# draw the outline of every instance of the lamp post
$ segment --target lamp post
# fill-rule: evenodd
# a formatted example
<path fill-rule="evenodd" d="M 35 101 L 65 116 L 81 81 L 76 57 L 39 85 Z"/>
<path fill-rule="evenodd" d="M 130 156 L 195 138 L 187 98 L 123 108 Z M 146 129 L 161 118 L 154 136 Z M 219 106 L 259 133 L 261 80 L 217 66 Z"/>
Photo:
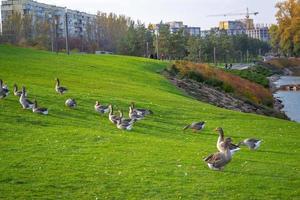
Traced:
<path fill-rule="evenodd" d="M 51 49 L 53 53 L 54 51 L 54 34 L 53 19 L 52 14 L 47 15 L 49 16 L 49 19 L 51 23 L 50 29 L 51 28 L 50 32 L 51 36 Z"/>
<path fill-rule="evenodd" d="M 159 46 L 158 35 L 158 31 L 157 29 L 156 36 L 156 49 L 157 59 L 159 59 L 159 49 L 158 44 Z"/>
<path fill-rule="evenodd" d="M 69 38 L 68 33 L 69 35 L 68 31 L 69 33 L 68 28 L 68 19 L 67 8 L 65 8 L 65 22 L 66 34 L 66 38 L 65 36 L 66 40 L 66 52 L 69 56 L 70 53 L 69 48 L 69 43 L 68 36 Z"/>
<path fill-rule="evenodd" d="M 54 22 L 55 28 L 54 26 L 55 32 L 54 30 L 55 34 L 55 39 L 56 53 L 58 54 L 59 49 L 57 48 L 59 48 L 58 45 L 58 35 L 57 31 L 58 27 L 58 17 L 56 16 L 54 20 Z"/>
<path fill-rule="evenodd" d="M 243 53 L 240 49 L 239 54 L 240 52 L 240 63 L 244 62 L 243 61 Z"/>
<path fill-rule="evenodd" d="M 149 42 L 147 40 L 146 45 L 146 57 L 149 58 Z"/>
<path fill-rule="evenodd" d="M 214 47 L 213 52 L 214 60 L 214 64 L 217 65 L 216 51 L 216 47 Z"/>
<path fill-rule="evenodd" d="M 83 32 L 80 33 L 81 45 L 81 50 L 79 51 L 83 52 Z"/>

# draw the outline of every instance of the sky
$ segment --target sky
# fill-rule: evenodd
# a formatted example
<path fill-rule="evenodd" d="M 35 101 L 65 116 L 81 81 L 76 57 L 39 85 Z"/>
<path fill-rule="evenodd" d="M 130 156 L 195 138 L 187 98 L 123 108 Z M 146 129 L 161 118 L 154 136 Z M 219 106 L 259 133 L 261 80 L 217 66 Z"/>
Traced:
<path fill-rule="evenodd" d="M 243 18 L 245 16 L 217 17 L 208 17 L 209 15 L 213 15 L 231 13 L 245 13 L 247 6 L 251 12 L 259 12 L 259 15 L 253 16 L 255 23 L 264 24 L 269 24 L 276 23 L 275 16 L 274 18 L 276 12 L 275 5 L 280 0 L 38 0 L 36 1 L 65 7 L 66 6 L 71 9 L 83 11 L 91 14 L 95 14 L 99 11 L 104 12 L 111 12 L 128 16 L 135 20 L 139 20 L 145 24 L 154 23 L 174 21 L 183 21 L 185 25 L 194 26 L 200 26 L 203 30 L 218 26 L 218 22 L 224 20 L 231 20 Z"/>

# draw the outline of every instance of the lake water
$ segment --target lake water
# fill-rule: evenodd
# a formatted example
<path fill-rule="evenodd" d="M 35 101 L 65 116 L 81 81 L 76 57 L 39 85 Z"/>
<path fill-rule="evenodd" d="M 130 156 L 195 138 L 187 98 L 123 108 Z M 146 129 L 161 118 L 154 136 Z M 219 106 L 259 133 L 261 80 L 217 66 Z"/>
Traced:
<path fill-rule="evenodd" d="M 282 100 L 284 106 L 283 110 L 287 115 L 290 119 L 296 121 L 300 123 L 300 91 L 279 91 L 273 95 L 280 100 Z M 298 84 L 300 84 L 300 77 L 298 76 L 281 76 L 279 80 L 275 82 L 276 86 L 279 87 L 283 85 Z"/>

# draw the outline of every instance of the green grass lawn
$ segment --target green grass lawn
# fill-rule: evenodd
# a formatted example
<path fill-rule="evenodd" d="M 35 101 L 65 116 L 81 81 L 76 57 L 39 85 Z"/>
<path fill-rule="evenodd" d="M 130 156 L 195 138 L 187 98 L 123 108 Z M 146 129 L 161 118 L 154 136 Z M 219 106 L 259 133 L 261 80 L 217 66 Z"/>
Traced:
<path fill-rule="evenodd" d="M 0 101 L 0 199 L 213 199 L 300 199 L 300 144 L 300 124 L 267 117 L 224 110 L 195 100 L 180 92 L 157 72 L 165 68 L 168 63 L 140 58 L 108 55 L 66 55 L 5 46 L 0 46 L 0 76 L 11 88 L 14 83 L 27 86 L 30 99 L 36 98 L 40 106 L 49 108 L 50 112 L 49 116 L 41 116 L 21 108 L 17 98 L 11 94 L 8 98 Z M 211 171 L 201 159 L 216 150 L 217 133 L 212 130 L 219 126 L 223 127 L 227 136 L 231 136 L 236 142 L 247 137 L 255 137 L 265 140 L 257 153 L 244 149 L 235 155 L 233 161 L 221 172 Z M 100 116 L 93 111 L 96 99 L 106 104 L 110 103 L 127 112 L 130 101 L 135 101 L 138 107 L 149 108 L 155 112 L 145 120 L 137 123 L 131 132 L 120 131 L 108 121 L 107 116 Z M 206 119 L 207 127 L 201 134 L 195 134 L 190 131 L 182 132 L 182 128 L 188 123 Z M 54 90 L 56 76 L 60 78 L 63 86 L 69 87 L 69 93 L 63 96 L 56 94 Z M 67 98 L 75 98 L 79 106 L 75 111 L 65 107 L 64 103 Z"/>

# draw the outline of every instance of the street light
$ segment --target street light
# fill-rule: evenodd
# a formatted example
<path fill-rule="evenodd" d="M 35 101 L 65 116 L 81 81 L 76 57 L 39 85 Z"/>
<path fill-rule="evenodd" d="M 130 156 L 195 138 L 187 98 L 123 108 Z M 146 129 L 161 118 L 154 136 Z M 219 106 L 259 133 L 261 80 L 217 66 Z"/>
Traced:
<path fill-rule="evenodd" d="M 83 52 L 83 32 L 80 33 L 81 45 L 81 52 Z"/>
<path fill-rule="evenodd" d="M 69 38 L 68 33 L 69 35 L 68 30 L 68 20 L 67 7 L 65 7 L 65 22 L 66 26 L 65 24 L 66 32 L 66 38 L 65 36 L 66 40 L 66 52 L 69 56 L 70 52 L 69 49 L 69 45 L 68 36 Z"/>
<path fill-rule="evenodd" d="M 51 23 L 51 27 L 50 25 L 51 28 L 50 33 L 51 31 L 50 35 L 51 33 L 51 49 L 53 53 L 54 51 L 54 33 L 53 28 L 54 30 L 53 25 L 53 21 L 52 14 L 48 14 L 49 19 Z"/>
<path fill-rule="evenodd" d="M 157 59 L 159 59 L 159 49 L 158 44 L 159 46 L 158 35 L 158 30 L 154 31 L 156 32 L 156 51 L 157 57 L 156 55 Z"/>
<path fill-rule="evenodd" d="M 55 32 L 54 30 L 55 34 L 55 41 L 56 45 L 55 43 L 56 48 L 56 52 L 58 55 L 58 47 L 59 49 L 58 44 L 58 38 L 57 40 L 58 36 L 57 32 L 58 26 L 57 15 L 54 20 L 54 23 L 55 27 L 54 28 Z"/>

